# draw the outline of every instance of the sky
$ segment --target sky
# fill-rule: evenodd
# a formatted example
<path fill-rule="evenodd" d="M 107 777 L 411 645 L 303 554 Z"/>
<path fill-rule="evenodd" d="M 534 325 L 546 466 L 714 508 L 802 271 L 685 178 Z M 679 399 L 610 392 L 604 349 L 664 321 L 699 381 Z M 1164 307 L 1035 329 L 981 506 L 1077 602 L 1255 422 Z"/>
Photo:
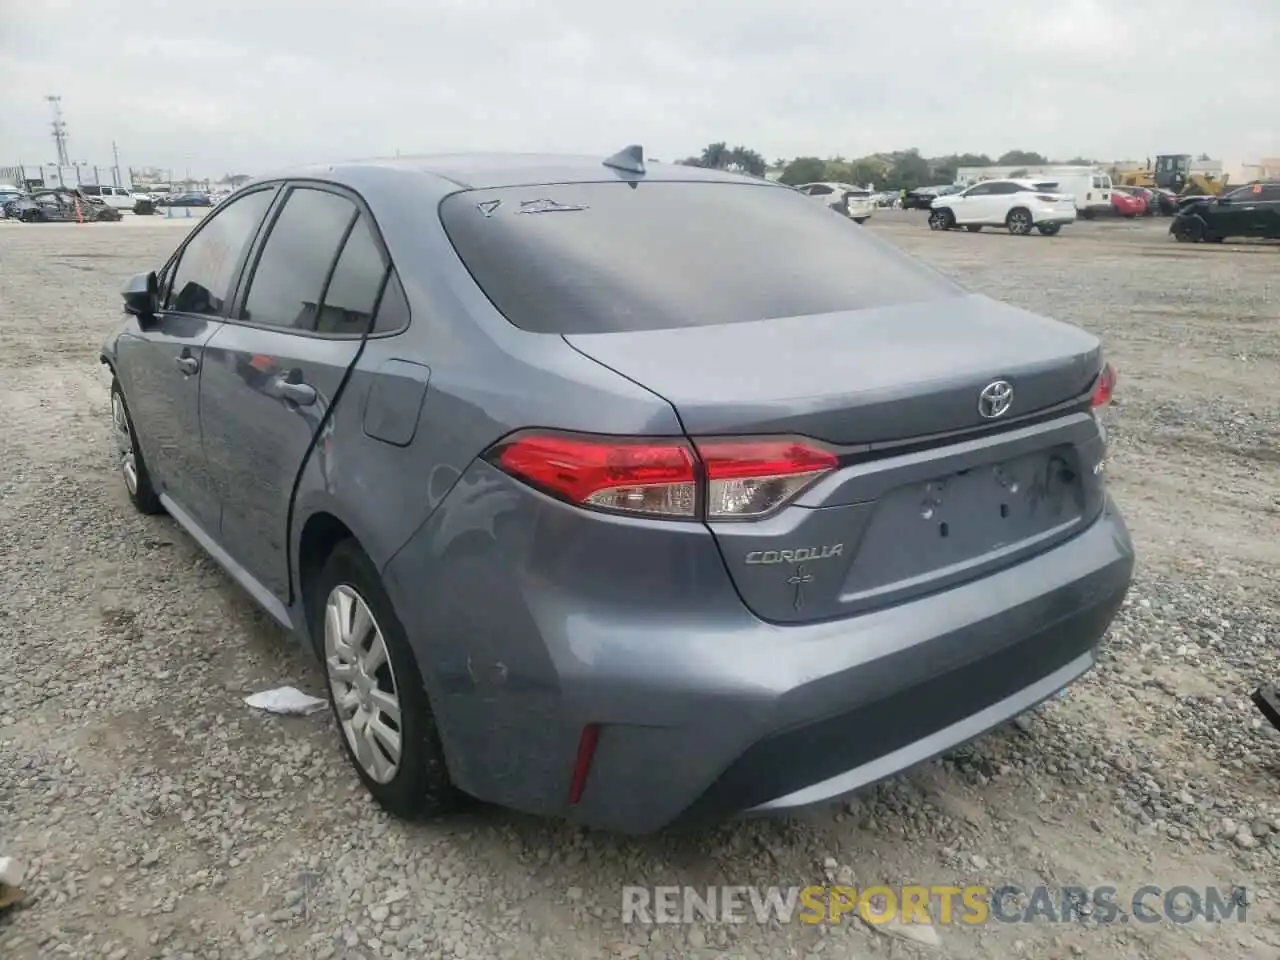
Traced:
<path fill-rule="evenodd" d="M 908 0 L 873 5 L 865 0 L 649 0 L 623 3 L 616 0 L 224 0 L 203 4 L 124 0 L 0 0 L 0 166 L 53 161 L 50 94 L 61 95 L 72 160 L 110 165 L 113 139 L 123 164 L 173 169 L 176 176 L 257 173 L 287 165 L 389 155 L 488 150 L 607 154 L 637 141 L 651 158 L 674 160 L 721 140 L 755 149 L 769 160 L 805 155 L 852 157 L 915 146 L 927 155 L 1028 149 L 1056 158 L 1144 159 L 1157 153 L 1203 153 L 1235 163 L 1280 155 L 1279 0 L 1039 0 Z"/>

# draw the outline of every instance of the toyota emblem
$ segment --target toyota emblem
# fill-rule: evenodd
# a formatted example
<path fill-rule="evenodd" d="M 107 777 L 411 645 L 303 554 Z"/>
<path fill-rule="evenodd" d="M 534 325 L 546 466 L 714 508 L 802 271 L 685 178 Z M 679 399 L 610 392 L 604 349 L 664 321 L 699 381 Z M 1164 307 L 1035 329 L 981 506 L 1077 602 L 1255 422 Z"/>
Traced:
<path fill-rule="evenodd" d="M 1012 407 L 1013 393 L 1013 387 L 1007 380 L 997 380 L 990 383 L 981 390 L 978 399 L 978 413 L 985 419 L 995 419 L 1005 414 Z"/>

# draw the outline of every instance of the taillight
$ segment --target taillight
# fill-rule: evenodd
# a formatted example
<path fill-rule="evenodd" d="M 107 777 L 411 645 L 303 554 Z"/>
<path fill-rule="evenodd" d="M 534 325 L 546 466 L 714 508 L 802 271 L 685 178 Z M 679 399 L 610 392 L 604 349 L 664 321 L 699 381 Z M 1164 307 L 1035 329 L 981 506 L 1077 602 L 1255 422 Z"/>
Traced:
<path fill-rule="evenodd" d="M 1051 195 L 1036 195 L 1036 199 L 1041 202 L 1050 203 L 1056 203 L 1061 198 Z"/>
<path fill-rule="evenodd" d="M 505 472 L 550 495 L 582 507 L 631 514 L 675 519 L 742 520 L 758 519 L 784 506 L 818 478 L 839 466 L 835 454 L 803 439 L 703 439 L 691 446 L 683 440 L 660 438 L 623 438 L 528 431 L 508 437 L 489 452 L 485 458 Z"/>
<path fill-rule="evenodd" d="M 1100 373 L 1091 398 L 1091 406 L 1096 409 L 1105 406 L 1111 402 L 1116 382 L 1116 373 L 1110 363 L 1106 363 Z"/>
<path fill-rule="evenodd" d="M 583 506 L 646 515 L 691 518 L 696 517 L 697 477 L 693 452 L 685 441 L 659 438 L 642 440 L 572 436 L 547 433 L 523 433 L 507 439 L 490 452 L 489 459 L 506 472 L 558 498 Z"/>
<path fill-rule="evenodd" d="M 833 453 L 798 439 L 764 440 L 695 440 L 698 453 L 705 467 L 707 479 L 707 520 L 759 518 L 772 512 L 793 498 L 820 476 L 836 468 L 839 462 Z"/>

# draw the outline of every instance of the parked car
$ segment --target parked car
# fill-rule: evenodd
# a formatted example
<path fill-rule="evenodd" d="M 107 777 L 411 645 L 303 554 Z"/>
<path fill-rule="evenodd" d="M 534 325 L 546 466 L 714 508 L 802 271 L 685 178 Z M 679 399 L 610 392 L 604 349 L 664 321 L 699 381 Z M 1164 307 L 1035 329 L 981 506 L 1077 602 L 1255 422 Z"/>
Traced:
<path fill-rule="evenodd" d="M 835 182 L 817 182 L 799 185 L 795 188 L 807 196 L 818 198 L 830 208 L 847 216 L 859 223 L 864 223 L 874 213 L 874 204 L 870 190 L 853 185 Z"/>
<path fill-rule="evenodd" d="M 903 203 L 903 209 L 920 209 L 927 210 L 931 207 L 933 200 L 938 197 L 960 192 L 964 188 L 956 185 L 921 187 L 908 191 Z"/>
<path fill-rule="evenodd" d="M 1005 226 L 1012 234 L 1025 235 L 1035 230 L 1046 236 L 1056 235 L 1063 225 L 1074 222 L 1077 213 L 1073 197 L 1057 192 L 1057 182 L 1014 179 L 982 181 L 956 194 L 938 197 L 934 200 L 929 219 L 930 229 L 947 230 L 962 226 L 971 232 L 978 232 L 985 226 Z"/>
<path fill-rule="evenodd" d="M 320 659 L 343 747 L 369 793 L 397 816 L 445 812 L 468 796 L 605 829 L 633 832 L 825 803 L 965 742 L 1053 695 L 1087 671 L 1128 589 L 1135 557 L 1127 530 L 1104 486 L 1105 433 L 1098 417 L 1116 382 L 1094 334 L 970 292 L 786 187 L 722 171 L 646 163 L 638 146 L 608 158 L 461 156 L 314 167 L 256 182 L 217 206 L 165 261 L 124 287 L 125 323 L 103 346 L 124 491 L 139 511 L 170 514 L 277 622 L 304 638 Z"/>
<path fill-rule="evenodd" d="M 1114 192 L 1123 192 L 1142 201 L 1142 216 L 1154 216 L 1159 210 L 1159 201 L 1155 191 L 1139 186 L 1116 185 L 1112 188 Z"/>
<path fill-rule="evenodd" d="M 179 207 L 208 207 L 213 206 L 213 202 L 209 194 L 201 192 L 187 192 L 167 195 L 157 201 L 159 205 Z"/>
<path fill-rule="evenodd" d="M 7 205 L 13 201 L 19 200 L 26 196 L 25 191 L 13 186 L 5 185 L 0 185 L 0 218 L 8 218 Z"/>
<path fill-rule="evenodd" d="M 1146 214 L 1146 204 L 1143 198 L 1135 193 L 1133 188 L 1112 186 L 1110 200 L 1115 215 L 1130 219 Z"/>
<path fill-rule="evenodd" d="M 128 188 L 109 185 L 101 185 L 81 184 L 78 189 L 82 195 L 93 200 L 99 200 L 106 205 L 118 210 L 133 210 L 137 201 Z"/>
<path fill-rule="evenodd" d="M 1176 213 L 1179 199 L 1177 194 L 1170 190 L 1162 188 L 1149 188 L 1149 192 L 1153 195 L 1155 204 L 1154 213 L 1163 216 L 1172 216 Z"/>
<path fill-rule="evenodd" d="M 1181 205 L 1170 227 L 1170 233 L 1178 240 L 1184 242 L 1210 241 L 1219 242 L 1231 237 L 1266 239 L 1280 239 L 1280 180 L 1254 182 L 1238 188 L 1220 197 L 1193 197 Z"/>
<path fill-rule="evenodd" d="M 89 198 L 72 188 L 56 187 L 39 189 L 5 204 L 6 216 L 28 223 L 49 222 L 70 222 L 119 221 L 123 217 L 119 211 L 104 204 L 100 198 Z"/>

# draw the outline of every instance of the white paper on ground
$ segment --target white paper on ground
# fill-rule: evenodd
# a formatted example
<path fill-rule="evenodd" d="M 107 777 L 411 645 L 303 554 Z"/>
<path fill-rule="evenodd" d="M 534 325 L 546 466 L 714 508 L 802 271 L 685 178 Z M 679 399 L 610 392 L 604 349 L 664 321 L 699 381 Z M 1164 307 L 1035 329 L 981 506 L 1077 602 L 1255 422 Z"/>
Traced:
<path fill-rule="evenodd" d="M 306 715 L 325 708 L 327 702 L 311 696 L 291 686 L 286 686 L 249 695 L 243 699 L 249 706 L 279 714 Z"/>

